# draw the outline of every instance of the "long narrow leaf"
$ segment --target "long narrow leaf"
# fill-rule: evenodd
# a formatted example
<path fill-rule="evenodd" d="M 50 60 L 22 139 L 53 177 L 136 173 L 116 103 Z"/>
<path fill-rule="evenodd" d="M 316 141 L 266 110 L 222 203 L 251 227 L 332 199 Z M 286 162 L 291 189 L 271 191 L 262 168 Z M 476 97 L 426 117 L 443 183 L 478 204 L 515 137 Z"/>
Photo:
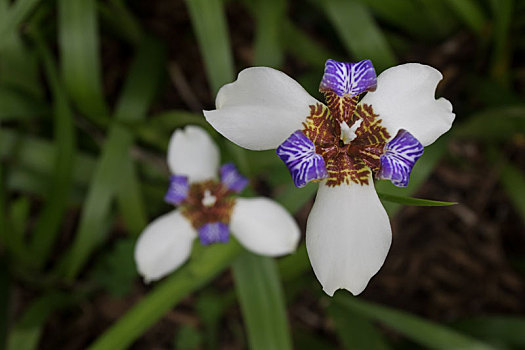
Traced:
<path fill-rule="evenodd" d="M 58 25 L 62 75 L 65 85 L 71 97 L 81 111 L 94 122 L 103 125 L 107 124 L 109 112 L 103 96 L 99 52 L 97 13 L 94 0 L 79 0 L 75 1 L 65 0 L 58 0 L 59 18 Z"/>
<path fill-rule="evenodd" d="M 401 311 L 371 303 L 346 295 L 341 294 L 334 297 L 334 302 L 340 307 L 358 313 L 363 316 L 380 322 L 401 333 L 413 341 L 427 348 L 435 349 L 489 350 L 493 348 L 482 342 L 471 338 L 446 327 L 411 314 Z"/>
<path fill-rule="evenodd" d="M 255 50 L 255 60 L 254 64 L 279 68 L 282 64 L 284 58 L 281 40 L 281 34 L 284 21 L 286 17 L 286 0 L 256 0 L 253 7 L 257 23 L 256 27 Z"/>
<path fill-rule="evenodd" d="M 448 206 L 458 204 L 455 202 L 448 202 L 431 200 L 423 199 L 408 197 L 399 196 L 388 194 L 380 193 L 379 191 L 378 195 L 381 200 L 389 202 L 395 203 L 412 206 Z"/>
<path fill-rule="evenodd" d="M 341 308 L 340 306 L 335 303 L 331 303 L 327 309 L 329 315 L 334 322 L 338 336 L 345 349 L 362 350 L 387 350 L 389 347 L 383 336 L 372 322 L 366 318 L 350 310 Z"/>
<path fill-rule="evenodd" d="M 208 79 L 213 95 L 217 92 L 222 85 L 232 81 L 234 74 L 234 68 L 226 19 L 222 0 L 186 0 L 187 5 L 195 32 L 201 53 L 204 59 Z"/>
<path fill-rule="evenodd" d="M 241 306 L 243 317 L 247 329 L 249 345 L 251 350 L 282 349 L 292 349 L 283 293 L 277 269 L 274 262 L 271 258 L 258 256 L 247 252 L 236 260 L 233 266 L 235 285 Z"/>
<path fill-rule="evenodd" d="M 92 350 L 110 350 L 126 348 L 182 299 L 212 279 L 232 262 L 242 250 L 239 244 L 233 241 L 225 245 L 217 245 L 208 247 L 198 256 L 193 255 L 189 263 L 161 282 L 146 296 L 104 333 L 87 349 Z"/>
<path fill-rule="evenodd" d="M 146 40 L 137 57 L 128 80 L 125 85 L 123 93 L 115 114 L 115 121 L 112 126 L 101 157 L 97 165 L 82 212 L 79 226 L 73 245 L 66 258 L 62 260 L 59 268 L 67 279 L 73 279 L 77 274 L 86 261 L 93 249 L 102 239 L 102 226 L 109 214 L 110 205 L 116 194 L 122 177 L 128 174 L 121 174 L 128 160 L 130 148 L 133 142 L 133 134 L 118 122 L 133 122 L 143 118 L 154 94 L 162 69 L 158 63 L 163 61 L 163 49 L 155 40 Z M 144 64 L 153 59 L 153 64 L 148 66 L 148 70 L 143 70 Z"/>
<path fill-rule="evenodd" d="M 381 71 L 396 64 L 396 58 L 390 46 L 366 6 L 354 0 L 324 0 L 323 6 L 330 21 L 331 21 L 348 52 L 353 55 L 354 60 L 371 59 L 377 71 Z"/>
<path fill-rule="evenodd" d="M 39 35 L 35 31 L 34 38 L 43 61 L 46 73 L 54 99 L 54 132 L 57 149 L 54 161 L 54 171 L 49 186 L 49 191 L 46 197 L 46 202 L 37 223 L 34 235 L 32 249 L 35 253 L 34 260 L 37 265 L 42 265 L 47 259 L 59 231 L 61 222 L 67 207 L 68 201 L 72 187 L 72 173 L 74 168 L 75 148 L 75 137 L 72 113 L 69 106 L 65 92 L 59 80 L 57 71 L 49 50 Z"/>
<path fill-rule="evenodd" d="M 34 9 L 40 0 L 18 0 L 10 7 L 5 15 L 1 17 L 0 26 L 0 49 L 3 45 L 3 39 L 9 34 L 15 31 L 21 23 Z"/>

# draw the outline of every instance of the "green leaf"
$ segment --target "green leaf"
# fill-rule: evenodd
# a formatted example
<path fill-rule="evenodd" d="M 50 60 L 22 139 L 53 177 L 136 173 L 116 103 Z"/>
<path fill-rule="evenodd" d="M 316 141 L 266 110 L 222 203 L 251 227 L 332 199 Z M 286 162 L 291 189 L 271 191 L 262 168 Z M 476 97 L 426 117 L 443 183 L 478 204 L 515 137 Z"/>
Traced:
<path fill-rule="evenodd" d="M 39 2 L 39 0 L 17 0 L 8 10 L 4 15 L 0 17 L 0 49 L 3 48 L 4 40 L 10 34 L 14 33 L 22 22 L 34 9 Z"/>
<path fill-rule="evenodd" d="M 108 217 L 111 203 L 118 191 L 123 177 L 129 175 L 122 172 L 129 160 L 129 151 L 133 141 L 133 134 L 118 122 L 133 122 L 143 118 L 156 90 L 163 66 L 164 50 L 155 40 L 151 39 L 145 41 L 138 54 L 125 85 L 115 113 L 115 120 L 112 124 L 100 159 L 96 167 L 82 212 L 78 229 L 72 246 L 67 255 L 60 263 L 59 268 L 67 279 L 72 280 L 80 270 L 97 244 L 103 239 L 102 230 L 103 223 Z M 137 208 L 145 208 L 140 203 Z M 132 198 L 141 198 L 138 194 Z"/>
<path fill-rule="evenodd" d="M 363 350 L 386 350 L 390 348 L 382 335 L 372 323 L 366 318 L 350 310 L 341 308 L 337 304 L 332 302 L 328 307 L 327 310 L 330 317 L 334 322 L 337 334 L 342 344 L 344 349 Z"/>
<path fill-rule="evenodd" d="M 488 109 L 477 112 L 472 115 L 464 122 L 453 127 L 452 132 L 454 137 L 471 138 L 483 141 L 507 141 L 510 135 L 520 133 L 524 133 L 525 129 L 525 105 L 507 105 Z"/>
<path fill-rule="evenodd" d="M 437 34 L 432 28 L 427 18 L 421 14 L 421 12 L 417 2 L 413 1 L 385 0 L 357 0 L 362 4 L 367 6 L 378 18 L 388 23 L 397 29 L 400 29 L 409 33 L 413 36 L 424 39 L 435 39 Z M 410 17 L 410 21 L 406 19 Z"/>
<path fill-rule="evenodd" d="M 423 199 L 408 197 L 399 196 L 388 194 L 378 192 L 378 195 L 381 200 L 405 205 L 416 206 L 448 206 L 457 204 L 457 202 L 448 202 L 431 200 Z"/>
<path fill-rule="evenodd" d="M 277 68 L 281 66 L 284 58 L 283 49 L 281 42 L 281 36 L 283 24 L 286 18 L 286 14 L 287 0 L 257 0 L 252 7 L 256 20 L 255 55 L 255 60 L 254 65 L 259 66 L 267 66 Z"/>
<path fill-rule="evenodd" d="M 510 76 L 509 71 L 512 54 L 509 35 L 510 31 L 514 5 L 514 0 L 491 0 L 490 2 L 494 18 L 493 22 L 493 49 L 491 61 L 491 76 L 502 85 L 509 85 L 510 81 Z"/>
<path fill-rule="evenodd" d="M 234 76 L 234 67 L 225 13 L 222 0 L 186 0 L 186 4 L 189 12 L 193 28 L 195 32 L 201 53 L 203 57 L 208 79 L 213 95 L 218 91 L 221 86 L 232 81 Z"/>
<path fill-rule="evenodd" d="M 203 337 L 200 331 L 193 326 L 189 325 L 183 325 L 177 332 L 175 343 L 175 349 L 182 349 L 186 350 L 199 349 L 203 342 Z"/>
<path fill-rule="evenodd" d="M 8 269 L 8 265 L 6 260 L 4 256 L 0 255 L 0 348 L 6 348 L 7 338 L 7 327 L 9 320 L 9 311 L 11 287 L 11 283 Z M 0 220 L 0 224 L 4 222 Z M 0 205 L 0 211 L 2 209 Z"/>
<path fill-rule="evenodd" d="M 235 259 L 242 250 L 238 242 L 233 241 L 223 245 L 216 245 L 204 248 L 200 255 L 194 253 L 187 264 L 155 286 L 153 290 L 149 293 L 104 333 L 87 349 L 91 350 L 110 350 L 126 348 L 146 330 L 177 304 L 181 300 L 193 291 L 201 287 L 219 273 Z"/>
<path fill-rule="evenodd" d="M 65 0 L 58 0 L 58 6 L 59 14 L 58 19 L 60 60 L 61 58 L 62 77 L 69 94 L 82 113 L 101 126 L 107 124 L 109 113 L 104 97 L 102 86 L 99 52 L 98 19 L 94 0 L 79 0 L 75 1 Z"/>
<path fill-rule="evenodd" d="M 10 120 L 25 120 L 34 119 L 34 117 L 40 116 L 49 113 L 49 107 L 41 101 L 36 99 L 30 95 L 24 93 L 7 87 L 0 86 L 0 121 L 2 122 Z"/>
<path fill-rule="evenodd" d="M 525 223 L 525 176 L 518 168 L 508 162 L 503 168 L 501 174 L 500 180 L 507 195 L 510 199 L 514 205 L 516 209 L 521 216 Z"/>
<path fill-rule="evenodd" d="M 132 287 L 135 280 L 138 276 L 134 259 L 134 255 L 135 239 L 124 239 L 117 242 L 114 247 L 99 258 L 94 270 L 93 275 L 94 280 L 106 290 L 110 294 L 115 297 L 122 297 L 128 294 Z"/>
<path fill-rule="evenodd" d="M 37 349 L 38 343 L 46 321 L 50 314 L 61 308 L 71 304 L 75 300 L 69 295 L 57 292 L 50 292 L 40 297 L 31 303 L 18 322 L 14 326 L 9 335 L 7 350 L 30 350 Z"/>
<path fill-rule="evenodd" d="M 525 318 L 521 317 L 505 316 L 490 316 L 488 317 L 478 317 L 454 322 L 451 326 L 462 332 L 495 344 L 502 344 L 519 347 L 525 347 L 525 333 L 522 331 L 525 330 Z"/>
<path fill-rule="evenodd" d="M 148 222 L 143 198 L 140 183 L 135 166 L 129 157 L 123 164 L 122 172 L 128 174 L 122 178 L 122 182 L 118 188 L 119 190 L 117 194 L 118 205 L 128 232 L 133 237 L 138 237 L 138 236 L 146 226 Z"/>
<path fill-rule="evenodd" d="M 409 184 L 406 188 L 395 187 L 390 181 L 379 181 L 375 183 L 376 191 L 385 195 L 390 195 L 403 197 L 407 197 L 416 192 L 419 187 L 423 184 L 430 175 L 447 150 L 447 145 L 449 136 L 443 136 L 433 144 L 425 148 L 425 152 L 415 165 L 412 171 Z M 392 216 L 401 208 L 401 204 L 390 202 L 383 202 L 384 207 L 389 215 Z"/>
<path fill-rule="evenodd" d="M 486 19 L 481 8 L 475 1 L 471 0 L 447 0 L 447 4 L 466 25 L 470 27 L 470 29 L 477 33 L 478 35 L 482 33 L 486 23 Z"/>
<path fill-rule="evenodd" d="M 411 340 L 429 349 L 451 349 L 474 350 L 484 350 L 493 349 L 492 347 L 482 342 L 459 333 L 453 330 L 433 322 L 405 312 L 371 303 L 348 295 L 339 294 L 333 298 L 333 302 L 339 307 L 359 314 L 364 317 L 378 321 L 391 328 L 399 332 Z"/>
<path fill-rule="evenodd" d="M 43 40 L 38 33 L 36 29 L 32 29 L 33 37 L 44 64 L 46 74 L 53 95 L 54 103 L 53 123 L 56 149 L 55 156 L 53 160 L 54 170 L 48 185 L 48 190 L 45 203 L 37 222 L 31 249 L 35 252 L 34 261 L 35 265 L 42 266 L 47 260 L 60 228 L 67 206 L 73 181 L 72 176 L 76 151 L 75 146 L 75 136 L 73 118 L 64 89 L 58 77 L 58 73 L 50 52 Z"/>
<path fill-rule="evenodd" d="M 247 252 L 234 261 L 233 268 L 235 286 L 241 306 L 243 317 L 247 330 L 249 346 L 251 350 L 284 349 L 292 349 L 283 293 L 277 269 L 275 263 L 271 258 L 259 256 Z"/>
<path fill-rule="evenodd" d="M 277 201 L 286 208 L 289 212 L 295 213 L 302 207 L 303 207 L 308 200 L 311 200 L 317 191 L 318 187 L 318 183 L 310 183 L 302 188 L 297 188 L 293 183 L 289 183 L 286 187 L 276 198 Z"/>
<path fill-rule="evenodd" d="M 324 0 L 323 6 L 327 16 L 335 28 L 347 50 L 355 60 L 371 59 L 377 72 L 379 72 L 396 64 L 396 58 L 390 46 L 386 40 L 381 30 L 370 13 L 367 7 L 355 0 Z"/>
<path fill-rule="evenodd" d="M 285 20 L 283 24 L 283 30 L 282 35 L 285 43 L 284 48 L 285 50 L 296 58 L 311 65 L 318 73 L 321 77 L 326 60 L 330 58 L 341 61 L 345 60 L 337 54 L 323 47 L 318 43 L 310 38 L 308 35 L 298 28 L 289 20 Z"/>

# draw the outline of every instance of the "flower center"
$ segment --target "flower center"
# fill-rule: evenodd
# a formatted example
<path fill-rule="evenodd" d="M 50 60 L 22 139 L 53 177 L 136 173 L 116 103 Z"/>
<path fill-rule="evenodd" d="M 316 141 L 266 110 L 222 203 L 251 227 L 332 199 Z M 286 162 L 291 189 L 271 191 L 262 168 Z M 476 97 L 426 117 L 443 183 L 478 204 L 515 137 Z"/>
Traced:
<path fill-rule="evenodd" d="M 217 197 L 211 194 L 210 190 L 208 189 L 207 188 L 204 192 L 204 194 L 201 202 L 205 207 L 209 207 L 213 206 L 216 202 L 217 201 Z"/>
<path fill-rule="evenodd" d="M 378 115 L 373 113 L 372 106 L 357 104 L 357 97 L 340 97 L 335 94 L 328 92 L 325 93 L 328 106 L 318 104 L 310 106 L 310 114 L 303 126 L 303 133 L 315 144 L 315 153 L 320 154 L 324 159 L 328 175 L 326 185 L 331 186 L 336 186 L 343 183 L 350 184 L 351 182 L 362 185 L 368 185 L 371 171 L 378 171 L 381 165 L 380 158 L 383 153 L 385 145 L 390 136 L 385 128 L 381 126 L 381 120 Z"/>
<path fill-rule="evenodd" d="M 186 199 L 181 205 L 181 211 L 183 215 L 187 217 L 195 228 L 198 229 L 207 223 L 219 222 L 228 225 L 235 200 L 231 195 L 233 193 L 228 188 L 221 183 L 212 180 L 191 184 Z"/>

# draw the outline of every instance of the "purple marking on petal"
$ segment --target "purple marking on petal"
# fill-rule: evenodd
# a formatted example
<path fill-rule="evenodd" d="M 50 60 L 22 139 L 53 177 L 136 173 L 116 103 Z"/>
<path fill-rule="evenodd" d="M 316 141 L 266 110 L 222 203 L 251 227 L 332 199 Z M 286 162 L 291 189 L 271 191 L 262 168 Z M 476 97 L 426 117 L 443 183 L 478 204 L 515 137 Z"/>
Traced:
<path fill-rule="evenodd" d="M 189 188 L 189 182 L 187 176 L 177 175 L 171 175 L 170 178 L 170 182 L 168 190 L 164 198 L 166 202 L 174 205 L 178 205 L 183 202 L 186 198 L 188 194 Z"/>
<path fill-rule="evenodd" d="M 229 189 L 234 192 L 239 193 L 248 185 L 249 181 L 248 179 L 240 174 L 233 163 L 229 163 L 222 165 L 219 171 L 220 173 L 221 182 Z"/>
<path fill-rule="evenodd" d="M 324 74 L 320 86 L 320 91 L 327 90 L 331 90 L 337 93 L 338 96 L 342 97 L 345 95 L 355 96 L 367 91 L 375 90 L 376 86 L 376 74 L 373 66 L 371 60 L 365 60 L 354 63 L 339 62 L 331 59 L 328 59 L 325 64 Z"/>
<path fill-rule="evenodd" d="M 307 138 L 303 132 L 299 130 L 295 132 L 280 145 L 276 150 L 277 154 L 286 165 L 290 172 L 296 187 L 303 187 L 309 182 L 313 180 L 329 177 L 324 160 L 322 156 L 315 153 L 315 146 L 311 140 Z"/>
<path fill-rule="evenodd" d="M 203 225 L 198 229 L 198 233 L 200 240 L 201 244 L 206 245 L 219 242 L 224 243 L 228 242 L 229 238 L 229 226 L 221 222 L 214 222 L 212 223 L 207 223 Z"/>
<path fill-rule="evenodd" d="M 395 185 L 399 187 L 406 187 L 408 184 L 411 171 L 417 160 L 420 158 L 424 151 L 422 144 L 411 134 L 408 131 L 401 129 L 398 133 L 392 140 L 388 142 L 385 148 L 385 153 L 380 157 L 381 164 L 381 168 L 376 177 L 379 179 L 389 179 Z"/>

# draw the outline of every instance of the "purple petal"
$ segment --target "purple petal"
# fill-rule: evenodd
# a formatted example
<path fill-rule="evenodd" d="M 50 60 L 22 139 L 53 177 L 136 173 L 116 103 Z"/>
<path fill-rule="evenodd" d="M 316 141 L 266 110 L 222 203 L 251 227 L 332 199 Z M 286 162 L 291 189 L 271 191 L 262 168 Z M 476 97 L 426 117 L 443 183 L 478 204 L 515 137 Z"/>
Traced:
<path fill-rule="evenodd" d="M 365 60 L 354 63 L 339 62 L 331 59 L 328 59 L 325 64 L 325 71 L 320 86 L 320 91 L 327 90 L 331 90 L 337 93 L 338 96 L 342 97 L 349 94 L 352 97 L 358 95 L 366 91 L 374 90 L 376 86 L 376 74 L 373 66 L 370 60 Z"/>
<path fill-rule="evenodd" d="M 423 153 L 424 149 L 421 143 L 411 134 L 408 131 L 401 129 L 398 133 L 392 140 L 388 142 L 385 148 L 385 152 L 381 157 L 381 168 L 377 175 L 377 179 L 389 179 L 395 185 L 399 187 L 406 187 L 408 184 L 411 171 L 416 162 L 421 156 Z"/>
<path fill-rule="evenodd" d="M 206 245 L 219 242 L 224 243 L 228 242 L 229 238 L 229 226 L 221 222 L 214 222 L 212 223 L 207 223 L 203 225 L 198 229 L 198 233 L 200 240 L 201 244 Z"/>
<path fill-rule="evenodd" d="M 276 150 L 277 154 L 286 165 L 290 172 L 296 187 L 303 187 L 310 181 L 328 177 L 328 174 L 323 157 L 320 155 L 315 153 L 315 146 L 310 139 L 307 138 L 303 132 L 299 130 L 295 132 L 280 145 Z"/>
<path fill-rule="evenodd" d="M 233 163 L 228 163 L 221 166 L 220 170 L 220 174 L 221 182 L 229 189 L 234 192 L 239 193 L 248 185 L 249 180 L 245 177 L 240 174 Z"/>
<path fill-rule="evenodd" d="M 170 182 L 168 190 L 164 198 L 166 202 L 174 205 L 178 205 L 183 202 L 186 198 L 188 194 L 189 188 L 189 184 L 187 176 L 177 175 L 171 175 L 170 178 Z"/>

